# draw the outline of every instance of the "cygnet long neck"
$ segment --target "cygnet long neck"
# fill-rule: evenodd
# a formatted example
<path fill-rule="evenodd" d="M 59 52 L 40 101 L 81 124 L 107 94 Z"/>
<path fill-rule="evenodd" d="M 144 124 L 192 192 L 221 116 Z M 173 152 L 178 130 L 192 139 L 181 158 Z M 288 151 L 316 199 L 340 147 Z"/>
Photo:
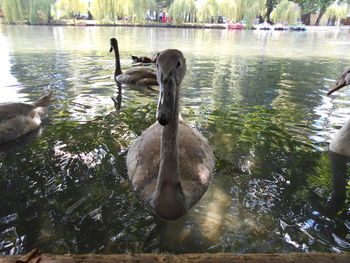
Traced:
<path fill-rule="evenodd" d="M 178 129 L 179 123 L 178 119 L 179 113 L 178 107 L 179 109 L 178 91 L 177 91 L 175 104 L 174 117 L 170 120 L 168 124 L 162 127 L 160 157 L 160 165 L 156 188 L 152 201 L 152 205 L 156 212 L 166 219 L 175 219 L 185 214 L 187 210 L 186 205 L 186 201 L 181 182 L 180 173 L 178 151 Z"/>
<path fill-rule="evenodd" d="M 163 127 L 162 126 L 161 145 L 160 153 L 161 159 L 160 168 L 158 180 L 160 182 L 164 181 L 168 183 L 176 183 L 180 182 L 179 162 L 178 157 L 178 110 L 176 109 L 174 114 L 174 118 L 171 119 L 168 124 Z M 174 102 L 177 104 L 178 101 Z M 177 105 L 174 107 L 177 108 Z"/>

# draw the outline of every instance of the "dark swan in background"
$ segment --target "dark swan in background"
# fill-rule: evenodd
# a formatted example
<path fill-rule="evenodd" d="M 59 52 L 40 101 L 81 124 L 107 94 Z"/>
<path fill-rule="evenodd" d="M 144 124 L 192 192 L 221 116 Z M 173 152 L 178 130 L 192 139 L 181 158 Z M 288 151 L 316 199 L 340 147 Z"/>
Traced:
<path fill-rule="evenodd" d="M 111 46 L 110 51 L 111 53 L 114 49 L 116 65 L 114 76 L 115 81 L 121 84 L 146 85 L 144 86 L 153 85 L 158 85 L 157 81 L 156 72 L 154 69 L 148 68 L 135 68 L 131 69 L 124 73 L 122 73 L 120 62 L 120 58 L 117 40 L 115 38 L 111 38 L 110 41 Z"/>
<path fill-rule="evenodd" d="M 350 118 L 339 131 L 338 130 L 334 137 L 331 141 L 329 147 L 329 154 L 330 164 L 332 172 L 332 193 L 331 197 L 327 202 L 317 195 L 313 193 L 311 197 L 314 204 L 321 213 L 327 216 L 334 216 L 344 207 L 346 198 L 347 169 L 347 164 L 350 160 Z M 350 69 L 344 72 L 339 78 L 339 79 L 335 86 L 328 91 L 327 96 L 338 90 L 350 84 Z"/>
<path fill-rule="evenodd" d="M 157 122 L 144 131 L 141 136 L 134 141 L 127 155 L 127 169 L 133 188 L 156 213 L 163 218 L 170 220 L 174 220 L 182 216 L 201 198 L 208 188 L 212 179 L 215 163 L 212 150 L 203 136 L 183 122 L 179 114 L 179 94 L 181 85 L 186 69 L 185 59 L 181 51 L 174 49 L 169 49 L 161 52 L 156 59 L 157 71 L 157 77 L 160 84 L 160 89 L 157 112 Z"/>
<path fill-rule="evenodd" d="M 45 95 L 40 98 L 36 101 L 32 103 L 22 103 L 18 102 L 4 103 L 0 103 L 0 144 L 8 141 L 14 140 L 27 133 L 39 127 L 43 119 L 47 118 L 47 112 L 48 104 L 52 94 L 52 90 Z"/>

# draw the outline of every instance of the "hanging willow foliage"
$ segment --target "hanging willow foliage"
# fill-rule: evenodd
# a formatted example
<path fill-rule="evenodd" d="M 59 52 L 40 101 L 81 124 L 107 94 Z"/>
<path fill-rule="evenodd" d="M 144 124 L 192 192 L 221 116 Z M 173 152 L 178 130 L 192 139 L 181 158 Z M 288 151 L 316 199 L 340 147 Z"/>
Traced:
<path fill-rule="evenodd" d="M 87 13 L 88 8 L 85 2 L 80 0 L 58 0 L 54 6 L 55 11 L 57 18 L 59 18 L 63 16 L 71 17 L 77 14 L 86 13 Z"/>
<path fill-rule="evenodd" d="M 190 22 L 194 22 L 197 10 L 195 3 L 195 0 L 175 0 L 169 9 L 169 13 L 173 20 L 177 23 Z"/>
<path fill-rule="evenodd" d="M 102 20 L 110 20 L 114 21 L 119 18 L 125 17 L 129 15 L 132 15 L 133 1 L 131 0 L 93 0 L 91 10 L 94 17 L 101 21 Z"/>
<path fill-rule="evenodd" d="M 117 8 L 120 6 L 117 6 L 117 0 L 94 0 L 90 2 L 91 6 L 91 12 L 94 18 L 101 21 L 106 20 L 110 20 L 114 21 L 116 18 L 117 12 Z"/>
<path fill-rule="evenodd" d="M 133 13 L 132 11 L 133 5 L 133 1 L 127 0 L 117 0 L 115 4 L 115 10 L 117 19 L 120 19 L 127 16 L 132 14 Z"/>
<path fill-rule="evenodd" d="M 270 17 L 273 22 L 281 22 L 288 21 L 289 26 L 290 25 L 295 25 L 297 21 L 297 19 L 300 19 L 301 13 L 300 8 L 298 4 L 291 1 L 286 0 L 282 0 L 273 10 Z"/>
<path fill-rule="evenodd" d="M 56 0 L 2 0 L 1 5 L 4 12 L 5 21 L 12 22 L 28 21 L 33 24 L 38 23 L 47 22 L 50 18 L 51 9 L 53 4 Z"/>
<path fill-rule="evenodd" d="M 156 4 L 155 0 L 91 0 L 91 11 L 94 16 L 99 20 L 110 20 L 114 21 L 127 16 L 131 16 L 135 15 L 136 20 L 140 21 L 144 19 L 147 11 L 152 11 L 156 10 Z"/>
<path fill-rule="evenodd" d="M 3 10 L 4 14 L 4 17 L 5 21 L 9 22 L 20 21 L 24 21 L 27 16 L 28 18 L 29 7 L 24 4 L 28 1 L 22 0 L 2 0 L 1 2 L 1 6 Z"/>
<path fill-rule="evenodd" d="M 198 13 L 199 21 L 204 22 L 208 22 L 219 15 L 227 17 L 230 21 L 237 22 L 245 18 L 248 28 L 252 25 L 256 17 L 264 13 L 266 8 L 266 0 L 200 0 L 196 2 L 199 11 Z"/>
<path fill-rule="evenodd" d="M 266 7 L 266 0 L 241 0 L 242 5 L 241 9 L 243 12 L 243 17 L 246 21 L 246 23 L 247 27 L 251 27 L 253 24 L 257 16 L 259 16 L 265 13 Z"/>
<path fill-rule="evenodd" d="M 50 13 L 52 5 L 55 0 L 31 0 L 30 2 L 29 21 L 34 24 L 37 23 L 48 22 L 50 17 Z"/>
<path fill-rule="evenodd" d="M 347 10 L 348 6 L 347 4 L 339 5 L 335 3 L 328 7 L 325 13 L 325 16 L 329 19 L 335 19 L 339 20 L 337 22 L 338 26 L 340 23 L 340 19 L 345 19 L 347 16 Z"/>
<path fill-rule="evenodd" d="M 227 18 L 229 20 L 234 22 L 238 21 L 239 17 L 238 19 L 239 14 L 238 14 L 240 6 L 236 4 L 238 3 L 236 2 L 240 2 L 242 1 L 223 0 L 219 0 L 218 3 L 218 13 L 223 16 Z"/>
<path fill-rule="evenodd" d="M 157 6 L 155 0 L 132 0 L 132 9 L 135 15 L 136 15 L 136 19 L 137 21 L 141 21 L 144 20 L 146 15 L 147 11 L 155 11 Z"/>
<path fill-rule="evenodd" d="M 198 14 L 198 18 L 200 22 L 213 22 L 212 19 L 218 15 L 218 4 L 216 0 L 200 0 L 198 1 L 197 2 L 199 11 Z"/>

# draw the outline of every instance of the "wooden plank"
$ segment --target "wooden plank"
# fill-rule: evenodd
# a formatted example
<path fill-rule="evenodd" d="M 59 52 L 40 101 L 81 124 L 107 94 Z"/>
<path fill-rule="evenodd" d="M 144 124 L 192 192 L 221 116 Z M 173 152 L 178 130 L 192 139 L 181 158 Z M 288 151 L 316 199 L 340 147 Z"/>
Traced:
<path fill-rule="evenodd" d="M 350 254 L 348 253 L 339 254 L 323 253 L 299 253 L 277 254 L 225 254 L 221 253 L 215 254 L 208 254 L 182 254 L 178 255 L 160 254 L 114 254 L 110 255 L 88 254 L 69 254 L 61 255 L 41 254 L 40 263 L 79 263 L 83 262 L 90 263 L 106 263 L 123 262 L 128 263 L 137 262 L 144 263 L 171 262 L 180 263 L 184 262 L 197 263 L 210 263 L 214 262 L 221 263 L 244 263 L 275 263 L 279 262 L 288 263 L 294 262 L 299 263 L 350 263 Z M 19 256 L 0 256 L 0 263 L 17 263 L 21 262 L 26 263 L 31 263 L 31 259 L 29 257 L 28 261 L 23 261 L 24 257 Z M 34 260 L 38 260 L 37 255 Z"/>

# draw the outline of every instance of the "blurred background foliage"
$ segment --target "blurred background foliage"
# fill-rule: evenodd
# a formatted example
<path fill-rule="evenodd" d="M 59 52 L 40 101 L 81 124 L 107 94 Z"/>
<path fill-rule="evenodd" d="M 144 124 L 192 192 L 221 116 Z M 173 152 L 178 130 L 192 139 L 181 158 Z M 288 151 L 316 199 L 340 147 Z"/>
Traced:
<path fill-rule="evenodd" d="M 185 23 L 201 23 L 244 22 L 249 27 L 258 22 L 288 23 L 290 25 L 296 24 L 299 20 L 306 24 L 310 24 L 310 19 L 311 15 L 316 16 L 315 25 L 319 25 L 322 19 L 327 20 L 327 24 L 331 24 L 340 23 L 340 19 L 346 18 L 348 10 L 349 0 L 297 0 L 293 1 L 283 0 L 166 0 L 164 1 L 158 0 L 45 0 L 0 0 L 0 8 L 4 11 L 4 16 L 3 20 L 7 22 L 27 22 L 32 24 L 43 23 L 49 23 L 56 20 L 61 21 L 68 19 L 90 19 L 94 19 L 98 20 L 102 23 L 109 24 L 124 20 L 133 22 L 142 23 L 148 21 L 161 21 L 163 15 L 167 17 L 166 21 L 171 22 L 173 21 L 178 24 Z"/>

